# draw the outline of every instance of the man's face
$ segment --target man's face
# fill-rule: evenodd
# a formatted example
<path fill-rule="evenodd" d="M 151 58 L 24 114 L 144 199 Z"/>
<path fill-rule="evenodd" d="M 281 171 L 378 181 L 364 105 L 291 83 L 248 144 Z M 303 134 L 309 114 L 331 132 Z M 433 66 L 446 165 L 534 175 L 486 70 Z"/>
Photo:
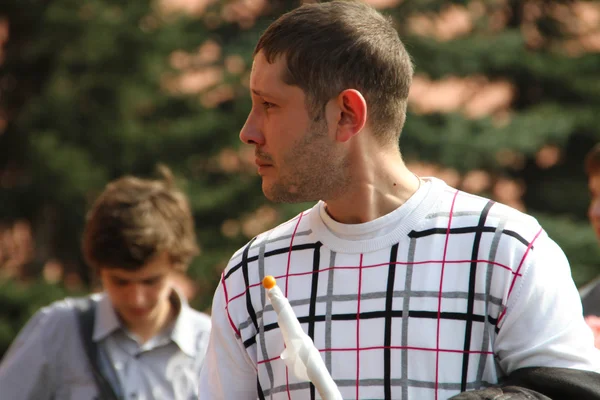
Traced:
<path fill-rule="evenodd" d="M 110 299 L 115 310 L 129 329 L 133 331 L 139 328 L 145 328 L 149 326 L 154 326 L 167 315 L 170 309 L 170 302 L 169 297 L 172 290 L 172 284 L 171 279 L 174 273 L 172 264 L 167 254 L 164 253 L 153 259 L 140 269 L 135 271 L 130 271 L 122 269 L 105 268 L 100 270 L 100 276 L 104 290 Z"/>
<path fill-rule="evenodd" d="M 245 144 L 254 144 L 258 172 L 262 178 L 262 188 L 266 197 L 272 201 L 292 203 L 325 199 L 339 192 L 339 188 L 348 183 L 346 150 L 335 139 L 336 122 L 334 118 L 327 122 L 327 111 L 318 116 L 310 116 L 306 106 L 306 95 L 300 87 L 287 85 L 282 78 L 287 65 L 284 57 L 279 57 L 270 65 L 261 51 L 254 60 L 250 81 L 251 96 L 253 105 L 246 122 L 240 133 L 240 138 Z"/>
<path fill-rule="evenodd" d="M 600 172 L 590 175 L 588 182 L 589 191 L 590 191 L 591 200 L 588 212 L 588 216 L 590 221 L 599 240 L 600 240 Z"/>

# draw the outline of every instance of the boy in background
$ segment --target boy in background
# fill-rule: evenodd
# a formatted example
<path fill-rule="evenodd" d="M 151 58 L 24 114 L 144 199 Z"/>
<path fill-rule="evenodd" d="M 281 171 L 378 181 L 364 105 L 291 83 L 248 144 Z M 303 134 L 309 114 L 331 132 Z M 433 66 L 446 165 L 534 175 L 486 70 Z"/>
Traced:
<path fill-rule="evenodd" d="M 188 399 L 197 397 L 199 372 L 204 360 L 210 328 L 210 317 L 192 309 L 174 286 L 176 276 L 186 270 L 191 260 L 198 252 L 192 215 L 185 195 L 174 186 L 170 170 L 162 168 L 162 180 L 148 180 L 127 176 L 109 183 L 89 212 L 83 236 L 83 252 L 88 265 L 98 274 L 104 292 L 77 299 L 67 298 L 39 310 L 24 327 L 9 349 L 0 366 L 0 391 L 2 398 L 18 400 L 71 399 Z"/>

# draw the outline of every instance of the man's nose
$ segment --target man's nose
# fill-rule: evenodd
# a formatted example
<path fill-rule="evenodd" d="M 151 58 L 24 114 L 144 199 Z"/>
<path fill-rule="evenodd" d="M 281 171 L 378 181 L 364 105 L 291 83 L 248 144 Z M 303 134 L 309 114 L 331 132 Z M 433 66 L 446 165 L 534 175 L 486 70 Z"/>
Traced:
<path fill-rule="evenodd" d="M 246 121 L 243 127 L 240 132 L 240 139 L 243 143 L 248 144 L 252 144 L 262 146 L 265 142 L 264 136 L 262 133 L 258 119 L 254 112 L 251 112 Z"/>
<path fill-rule="evenodd" d="M 131 288 L 131 295 L 130 299 L 132 303 L 133 306 L 138 307 L 144 307 L 146 304 L 146 297 L 145 288 L 141 285 L 137 284 L 133 284 Z"/>

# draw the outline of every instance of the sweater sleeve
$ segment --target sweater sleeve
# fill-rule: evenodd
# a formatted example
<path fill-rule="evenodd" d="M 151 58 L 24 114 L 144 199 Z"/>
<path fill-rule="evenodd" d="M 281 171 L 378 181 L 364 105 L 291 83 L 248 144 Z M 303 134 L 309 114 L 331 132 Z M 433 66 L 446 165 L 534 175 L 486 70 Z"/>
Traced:
<path fill-rule="evenodd" d="M 199 398 L 205 400 L 220 400 L 235 399 L 244 400 L 257 398 L 257 368 L 251 360 L 235 330 L 235 326 L 229 316 L 222 281 L 214 294 L 211 316 L 212 328 L 205 360 L 200 376 L 200 393 Z"/>
<path fill-rule="evenodd" d="M 518 369 L 528 367 L 558 367 L 594 371 L 600 371 L 600 351 L 595 348 L 593 335 L 583 318 L 580 297 L 571 276 L 569 263 L 564 253 L 557 244 L 542 232 L 523 262 L 522 275 L 509 296 L 506 313 L 503 320 L 499 322 L 499 330 L 495 343 L 495 352 L 501 367 L 507 375 Z"/>

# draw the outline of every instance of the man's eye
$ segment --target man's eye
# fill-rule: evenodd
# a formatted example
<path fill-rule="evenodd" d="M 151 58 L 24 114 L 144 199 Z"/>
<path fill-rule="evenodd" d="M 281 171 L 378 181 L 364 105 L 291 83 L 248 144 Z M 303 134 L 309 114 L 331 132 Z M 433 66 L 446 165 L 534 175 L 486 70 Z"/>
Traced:
<path fill-rule="evenodd" d="M 273 103 L 267 102 L 262 102 L 263 108 L 268 109 L 273 107 L 274 105 Z"/>
<path fill-rule="evenodd" d="M 150 286 L 158 284 L 161 280 L 161 278 L 150 278 L 152 279 L 143 280 L 142 283 L 147 286 Z"/>

